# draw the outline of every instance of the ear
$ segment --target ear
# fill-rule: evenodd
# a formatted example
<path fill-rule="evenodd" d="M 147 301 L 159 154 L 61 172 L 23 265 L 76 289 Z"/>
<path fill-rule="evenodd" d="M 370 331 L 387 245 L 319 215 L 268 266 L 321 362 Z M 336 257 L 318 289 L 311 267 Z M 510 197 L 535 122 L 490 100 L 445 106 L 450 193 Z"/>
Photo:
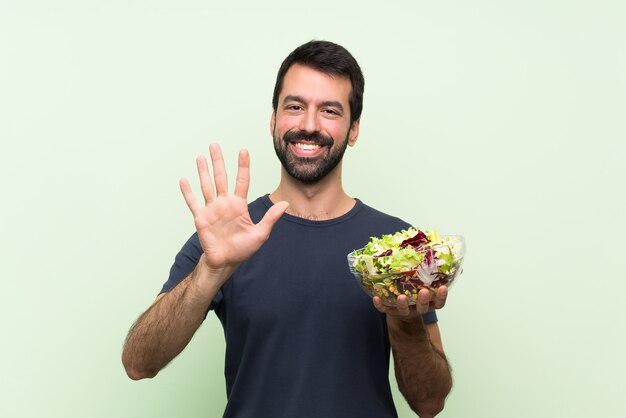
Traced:
<path fill-rule="evenodd" d="M 272 111 L 270 122 L 270 134 L 273 138 L 275 128 L 276 116 L 276 115 L 275 111 Z"/>
<path fill-rule="evenodd" d="M 353 147 L 356 143 L 358 136 L 359 133 L 360 119 L 357 120 L 353 122 L 348 135 L 348 144 Z"/>

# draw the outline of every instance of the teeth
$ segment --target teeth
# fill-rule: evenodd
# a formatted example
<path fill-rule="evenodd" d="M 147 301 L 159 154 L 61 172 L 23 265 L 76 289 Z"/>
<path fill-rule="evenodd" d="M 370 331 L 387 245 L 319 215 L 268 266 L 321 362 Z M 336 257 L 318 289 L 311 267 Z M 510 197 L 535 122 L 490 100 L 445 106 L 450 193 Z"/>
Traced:
<path fill-rule="evenodd" d="M 321 146 L 316 144 L 304 143 L 300 143 L 296 142 L 295 145 L 298 148 L 305 150 L 313 150 L 321 148 Z"/>

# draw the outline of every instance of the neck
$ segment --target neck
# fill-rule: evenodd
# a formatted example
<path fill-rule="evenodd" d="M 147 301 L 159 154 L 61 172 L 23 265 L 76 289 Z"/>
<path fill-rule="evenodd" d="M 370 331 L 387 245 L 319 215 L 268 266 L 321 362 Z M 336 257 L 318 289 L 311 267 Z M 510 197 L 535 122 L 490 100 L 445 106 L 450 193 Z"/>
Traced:
<path fill-rule="evenodd" d="M 287 213 L 302 218 L 314 220 L 326 220 L 338 217 L 346 213 L 351 210 L 355 203 L 354 199 L 347 195 L 343 189 L 341 179 L 341 163 L 338 167 L 317 183 L 311 184 L 306 184 L 299 181 L 290 176 L 283 168 L 281 171 L 281 180 L 279 186 L 274 192 L 270 194 L 270 199 L 274 202 L 285 200 L 290 203 Z"/>

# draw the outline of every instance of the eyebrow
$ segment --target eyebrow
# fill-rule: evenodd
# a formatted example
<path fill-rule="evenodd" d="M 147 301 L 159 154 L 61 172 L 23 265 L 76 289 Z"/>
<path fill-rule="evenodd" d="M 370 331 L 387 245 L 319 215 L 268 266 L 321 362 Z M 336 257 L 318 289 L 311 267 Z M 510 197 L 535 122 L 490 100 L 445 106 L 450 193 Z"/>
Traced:
<path fill-rule="evenodd" d="M 344 109 L 342 105 L 339 101 L 323 101 L 320 105 L 322 106 L 335 107 L 339 109 L 343 113 Z M 283 99 L 283 103 L 290 102 L 288 101 L 293 101 L 301 103 L 306 103 L 306 101 L 300 96 L 292 95 L 288 95 Z"/>

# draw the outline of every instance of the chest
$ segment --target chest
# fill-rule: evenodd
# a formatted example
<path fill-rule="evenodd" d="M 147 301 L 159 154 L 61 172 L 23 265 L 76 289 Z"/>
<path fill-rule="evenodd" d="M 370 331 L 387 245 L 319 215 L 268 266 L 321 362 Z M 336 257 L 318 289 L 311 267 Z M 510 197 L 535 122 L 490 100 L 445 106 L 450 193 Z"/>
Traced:
<path fill-rule="evenodd" d="M 277 234 L 268 241 L 255 256 L 242 265 L 230 281 L 224 292 L 225 324 L 230 328 L 269 335 L 280 333 L 297 337 L 300 330 L 307 333 L 307 338 L 344 334 L 352 327 L 380 327 L 380 316 L 373 306 L 370 298 L 359 288 L 348 267 L 347 254 L 361 244 L 358 240 L 331 229 L 313 230 L 302 229 L 286 234 Z"/>

